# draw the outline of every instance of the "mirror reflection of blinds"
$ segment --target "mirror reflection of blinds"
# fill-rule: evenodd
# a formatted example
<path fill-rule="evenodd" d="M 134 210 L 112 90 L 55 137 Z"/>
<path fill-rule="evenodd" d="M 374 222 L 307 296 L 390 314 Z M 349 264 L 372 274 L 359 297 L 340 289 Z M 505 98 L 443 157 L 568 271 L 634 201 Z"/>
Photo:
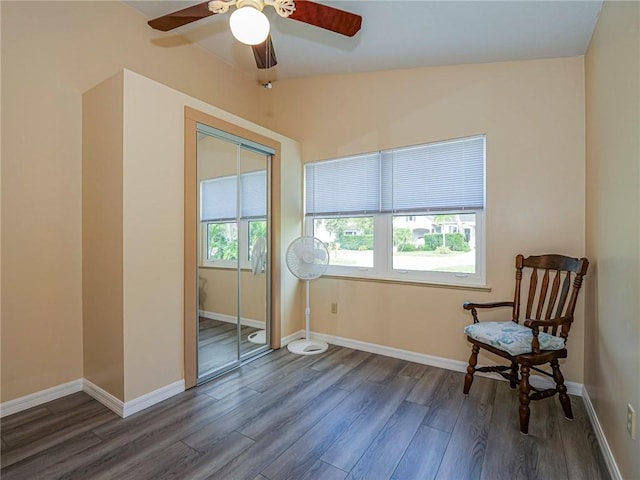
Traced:
<path fill-rule="evenodd" d="M 484 208 L 485 186 L 485 135 L 433 143 L 305 164 L 306 216 L 326 215 L 364 215 L 378 213 L 479 210 Z"/>
<path fill-rule="evenodd" d="M 201 191 L 200 220 L 204 222 L 228 222 L 237 220 L 237 187 L 240 182 L 240 201 L 241 208 L 240 219 L 266 218 L 267 200 L 267 181 L 266 170 L 260 170 L 241 174 L 239 182 L 236 175 L 202 180 L 200 184 Z"/>

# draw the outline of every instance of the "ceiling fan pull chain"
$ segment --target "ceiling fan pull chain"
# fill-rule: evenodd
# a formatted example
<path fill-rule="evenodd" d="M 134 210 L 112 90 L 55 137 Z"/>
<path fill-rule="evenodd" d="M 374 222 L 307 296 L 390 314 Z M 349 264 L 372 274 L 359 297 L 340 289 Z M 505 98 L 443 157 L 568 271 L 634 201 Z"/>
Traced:
<path fill-rule="evenodd" d="M 285 18 L 290 16 L 296 10 L 294 0 L 264 0 L 264 3 L 273 7 L 280 16 Z"/>
<path fill-rule="evenodd" d="M 213 0 L 208 3 L 209 10 L 215 14 L 220 14 L 228 12 L 230 7 L 236 4 L 236 0 Z"/>

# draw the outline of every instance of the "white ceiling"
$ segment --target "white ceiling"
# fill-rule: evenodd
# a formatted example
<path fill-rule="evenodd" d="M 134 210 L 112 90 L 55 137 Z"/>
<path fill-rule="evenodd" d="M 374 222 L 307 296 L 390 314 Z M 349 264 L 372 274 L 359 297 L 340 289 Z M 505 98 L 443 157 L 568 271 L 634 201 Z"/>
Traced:
<path fill-rule="evenodd" d="M 279 65 L 271 69 L 259 71 L 256 67 L 250 47 L 235 41 L 228 28 L 229 13 L 211 16 L 165 34 L 169 36 L 181 35 L 186 40 L 197 44 L 212 54 L 261 81 L 310 76 L 444 65 L 572 56 L 585 54 L 602 5 L 602 0 L 498 1 L 411 0 L 407 1 L 388 0 L 318 1 L 324 4 L 359 14 L 363 19 L 361 31 L 351 39 L 304 23 L 279 17 L 270 6 L 264 9 L 271 22 L 271 35 Z M 195 1 L 145 0 L 124 2 L 142 13 L 141 22 L 201 2 Z"/>

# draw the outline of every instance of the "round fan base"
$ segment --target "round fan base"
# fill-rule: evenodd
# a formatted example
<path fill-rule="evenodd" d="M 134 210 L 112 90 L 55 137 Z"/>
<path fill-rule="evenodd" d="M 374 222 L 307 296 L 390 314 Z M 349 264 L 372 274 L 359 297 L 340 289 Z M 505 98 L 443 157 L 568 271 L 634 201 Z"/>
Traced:
<path fill-rule="evenodd" d="M 259 330 L 248 335 L 248 341 L 255 344 L 266 344 L 266 331 L 264 330 Z"/>
<path fill-rule="evenodd" d="M 328 345 L 325 341 L 313 340 L 302 339 L 291 342 L 287 346 L 288 350 L 294 354 L 305 355 L 312 355 L 319 354 L 324 352 L 328 349 Z"/>

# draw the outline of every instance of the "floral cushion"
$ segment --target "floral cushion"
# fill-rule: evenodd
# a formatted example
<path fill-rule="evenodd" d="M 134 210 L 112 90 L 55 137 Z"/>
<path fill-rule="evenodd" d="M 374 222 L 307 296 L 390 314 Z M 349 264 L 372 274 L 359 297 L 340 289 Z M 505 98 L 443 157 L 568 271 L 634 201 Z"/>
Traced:
<path fill-rule="evenodd" d="M 525 326 L 510 321 L 506 322 L 482 322 L 466 326 L 464 329 L 465 334 L 473 339 L 490 345 L 506 352 L 514 356 L 531 352 L 532 330 Z M 565 348 L 564 339 L 540 331 L 538 337 L 541 350 L 559 350 Z"/>

